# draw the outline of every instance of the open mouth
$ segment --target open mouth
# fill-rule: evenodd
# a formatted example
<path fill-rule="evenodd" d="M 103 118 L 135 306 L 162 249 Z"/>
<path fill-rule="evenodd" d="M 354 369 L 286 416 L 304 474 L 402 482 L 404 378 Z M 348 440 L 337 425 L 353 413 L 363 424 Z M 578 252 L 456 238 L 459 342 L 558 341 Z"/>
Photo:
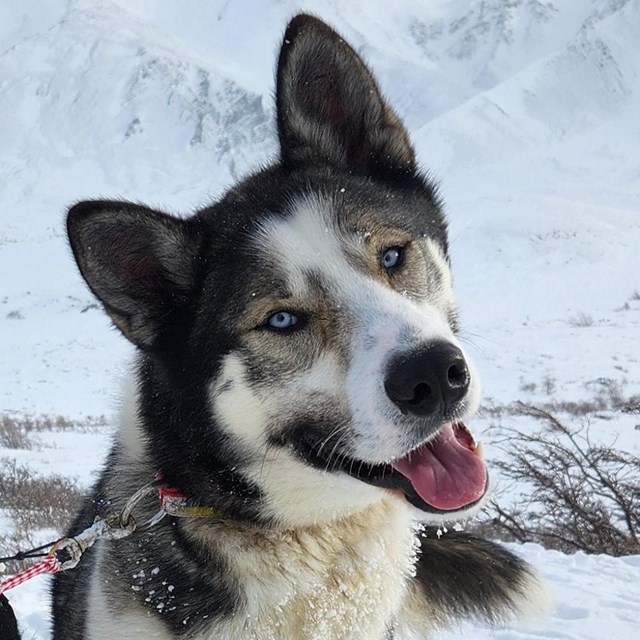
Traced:
<path fill-rule="evenodd" d="M 461 422 L 443 426 L 435 437 L 403 457 L 393 461 L 390 466 L 409 481 L 413 490 L 424 503 L 440 511 L 452 511 L 462 509 L 475 503 L 482 498 L 486 490 L 488 477 L 486 468 L 471 432 Z"/>
<path fill-rule="evenodd" d="M 421 510 L 432 513 L 449 513 L 473 506 L 483 497 L 487 489 L 488 475 L 478 447 L 471 433 L 463 423 L 444 424 L 434 437 L 404 455 L 387 464 L 372 464 L 343 457 L 335 467 L 325 460 L 325 468 L 337 468 L 366 483 L 389 489 L 401 490 L 410 503 Z"/>

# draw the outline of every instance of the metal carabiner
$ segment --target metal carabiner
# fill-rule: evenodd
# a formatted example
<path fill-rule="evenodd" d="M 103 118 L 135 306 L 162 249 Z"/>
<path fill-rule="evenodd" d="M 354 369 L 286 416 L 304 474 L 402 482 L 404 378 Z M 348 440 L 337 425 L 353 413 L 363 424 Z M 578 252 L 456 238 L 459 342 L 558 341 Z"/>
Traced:
<path fill-rule="evenodd" d="M 142 487 L 131 496 L 120 513 L 119 520 L 119 526 L 124 529 L 137 528 L 135 520 L 132 514 L 133 510 L 139 502 L 149 495 L 156 492 L 161 483 L 156 480 Z M 158 518 L 159 513 L 155 515 L 142 525 L 147 529 L 150 524 L 153 520 L 153 524 L 159 522 L 162 518 Z"/>

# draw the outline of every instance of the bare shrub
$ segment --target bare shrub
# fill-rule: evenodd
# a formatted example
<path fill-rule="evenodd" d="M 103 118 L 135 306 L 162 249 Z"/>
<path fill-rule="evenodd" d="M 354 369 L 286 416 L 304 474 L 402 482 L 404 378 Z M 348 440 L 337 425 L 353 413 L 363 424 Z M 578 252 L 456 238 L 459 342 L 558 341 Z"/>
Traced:
<path fill-rule="evenodd" d="M 10 458 L 0 458 L 0 507 L 13 525 L 10 531 L 0 536 L 0 555 L 11 555 L 18 550 L 35 547 L 44 528 L 61 532 L 65 529 L 76 511 L 83 493 L 74 482 L 62 476 L 37 476 L 28 467 L 18 464 Z M 89 416 L 76 421 L 60 415 L 28 415 L 6 412 L 0 414 L 0 448 L 11 449 L 32 449 L 42 446 L 36 434 L 47 431 L 66 431 L 89 432 L 104 428 L 108 424 L 104 416 Z M 21 567 L 9 567 L 16 570 Z"/>
<path fill-rule="evenodd" d="M 535 392 L 537 387 L 536 383 L 532 382 L 527 382 L 529 383 L 522 383 L 520 387 L 520 390 L 527 393 L 533 393 Z"/>
<path fill-rule="evenodd" d="M 590 399 L 575 401 L 552 400 L 538 405 L 542 409 L 553 414 L 561 413 L 579 417 L 583 417 L 607 411 L 618 411 L 630 414 L 640 414 L 640 396 L 636 395 L 628 396 L 624 395 L 620 382 L 607 378 L 602 378 L 589 382 L 586 386 L 593 395 Z M 522 415 L 522 404 L 518 402 L 507 404 L 500 404 L 484 406 L 479 411 L 480 415 L 498 418 L 505 416 L 515 416 Z M 555 379 L 551 378 L 549 382 L 542 380 L 546 391 L 552 384 L 555 391 Z M 528 389 L 521 387 L 522 391 Z"/>
<path fill-rule="evenodd" d="M 10 449 L 32 449 L 34 443 L 31 437 L 28 429 L 24 421 L 18 420 L 8 415 L 2 415 L 0 419 L 0 447 L 4 447 Z"/>
<path fill-rule="evenodd" d="M 610 403 L 604 398 L 598 396 L 592 400 L 572 401 L 553 401 L 542 403 L 538 406 L 543 409 L 551 413 L 558 413 L 567 414 L 578 417 L 584 417 L 595 413 L 612 409 Z M 502 405 L 495 405 L 481 408 L 478 413 L 483 416 L 488 416 L 494 418 L 501 418 L 505 416 L 517 416 L 522 415 L 521 404 L 515 401 L 514 403 Z"/>
<path fill-rule="evenodd" d="M 540 421 L 543 429 L 530 435 L 513 429 L 502 428 L 501 433 L 506 437 L 500 444 L 507 454 L 506 459 L 495 463 L 509 480 L 527 486 L 528 499 L 508 507 L 501 506 L 494 501 L 487 509 L 489 519 L 477 525 L 476 530 L 485 535 L 505 540 L 538 542 L 547 548 L 568 552 L 604 553 L 616 556 L 640 553 L 640 459 L 611 446 L 604 446 L 591 442 L 588 427 L 570 428 L 545 409 L 519 404 L 520 413 Z"/>
<path fill-rule="evenodd" d="M 23 447 L 20 443 L 16 446 L 11 445 L 10 441 L 25 443 L 33 432 L 52 431 L 67 431 L 72 430 L 85 431 L 106 426 L 108 422 L 104 416 L 88 416 L 80 420 L 73 420 L 61 415 L 45 414 L 32 416 L 28 415 L 9 413 L 1 413 L 0 418 L 0 445 L 9 448 L 32 448 L 27 444 Z"/>
<path fill-rule="evenodd" d="M 631 414 L 640 414 L 640 396 L 636 395 L 630 397 L 625 400 L 620 408 L 620 412 Z"/>
<path fill-rule="evenodd" d="M 584 417 L 595 413 L 612 409 L 612 408 L 605 398 L 597 397 L 591 400 L 573 401 L 555 401 L 542 404 L 541 408 L 551 413 L 563 413 L 578 417 Z M 516 410 L 513 415 L 522 415 L 516 405 Z"/>
<path fill-rule="evenodd" d="M 545 391 L 547 395 L 551 395 L 555 392 L 556 388 L 556 380 L 552 376 L 546 375 L 543 380 L 543 384 Z"/>
<path fill-rule="evenodd" d="M 608 405 L 612 410 L 619 410 L 625 402 L 625 398 L 623 394 L 621 383 L 619 381 L 609 378 L 602 377 L 586 384 L 587 388 L 595 388 L 596 392 L 596 397 Z"/>
<path fill-rule="evenodd" d="M 574 316 L 568 320 L 570 325 L 576 327 L 590 327 L 594 325 L 594 320 L 592 316 L 581 311 Z"/>
<path fill-rule="evenodd" d="M 35 475 L 29 468 L 5 458 L 0 460 L 0 508 L 8 510 L 11 519 L 15 525 L 13 533 L 0 538 L 0 547 L 6 551 L 15 550 L 31 542 L 30 532 L 45 528 L 61 531 L 67 526 L 80 503 L 83 494 L 74 481 L 58 475 L 44 477 Z"/>

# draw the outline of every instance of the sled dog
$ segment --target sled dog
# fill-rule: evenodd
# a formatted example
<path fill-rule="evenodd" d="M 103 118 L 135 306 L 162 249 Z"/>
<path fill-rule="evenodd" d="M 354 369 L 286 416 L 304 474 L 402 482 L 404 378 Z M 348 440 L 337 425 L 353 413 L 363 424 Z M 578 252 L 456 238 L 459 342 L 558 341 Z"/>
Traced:
<path fill-rule="evenodd" d="M 69 536 L 120 510 L 138 489 L 153 481 L 182 495 L 190 507 L 120 541 L 98 541 L 75 569 L 57 575 L 53 590 L 54 640 L 209 640 L 336 639 L 382 640 L 425 637 L 437 627 L 466 618 L 499 623 L 519 613 L 538 593 L 539 584 L 532 568 L 500 546 L 456 531 L 435 535 L 444 521 L 454 522 L 472 515 L 486 498 L 489 476 L 467 423 L 479 403 L 479 378 L 459 339 L 443 205 L 436 187 L 419 167 L 407 130 L 383 97 L 366 64 L 336 32 L 315 17 L 299 14 L 287 26 L 277 66 L 276 112 L 280 152 L 278 160 L 236 184 L 220 200 L 184 219 L 125 201 L 80 201 L 68 213 L 68 235 L 80 272 L 118 329 L 138 348 L 134 381 L 124 405 L 115 442 L 99 481 L 70 528 Z M 158 497 L 151 493 L 133 511 L 140 523 L 159 511 Z"/>

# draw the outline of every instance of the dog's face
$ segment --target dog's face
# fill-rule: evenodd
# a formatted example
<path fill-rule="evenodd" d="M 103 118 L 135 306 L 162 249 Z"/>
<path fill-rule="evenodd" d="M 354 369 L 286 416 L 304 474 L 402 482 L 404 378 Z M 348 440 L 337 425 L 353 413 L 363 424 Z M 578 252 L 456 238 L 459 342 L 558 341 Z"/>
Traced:
<path fill-rule="evenodd" d="M 315 522 L 348 513 L 386 495 L 411 502 L 427 518 L 462 517 L 482 499 L 486 489 L 486 470 L 463 423 L 475 410 L 480 392 L 477 378 L 456 337 L 456 312 L 447 253 L 446 226 L 434 188 L 418 173 L 406 130 L 383 100 L 367 68 L 351 48 L 322 22 L 300 15 L 288 27 L 279 61 L 277 100 L 281 163 L 244 181 L 217 204 L 184 221 L 126 203 L 97 202 L 76 204 L 69 216 L 70 240 L 83 275 L 123 333 L 147 354 L 145 372 L 165 389 L 166 420 L 189 433 L 173 433 L 172 444 L 181 463 L 193 466 L 193 478 L 220 473 L 220 464 L 256 491 L 260 515 L 293 524 Z M 165 472 L 177 465 L 167 457 L 168 441 L 156 457 Z M 148 434 L 152 440 L 166 439 L 170 426 Z M 189 485 L 191 475 L 183 469 L 174 472 Z M 178 416 L 191 422 L 182 428 Z"/>

